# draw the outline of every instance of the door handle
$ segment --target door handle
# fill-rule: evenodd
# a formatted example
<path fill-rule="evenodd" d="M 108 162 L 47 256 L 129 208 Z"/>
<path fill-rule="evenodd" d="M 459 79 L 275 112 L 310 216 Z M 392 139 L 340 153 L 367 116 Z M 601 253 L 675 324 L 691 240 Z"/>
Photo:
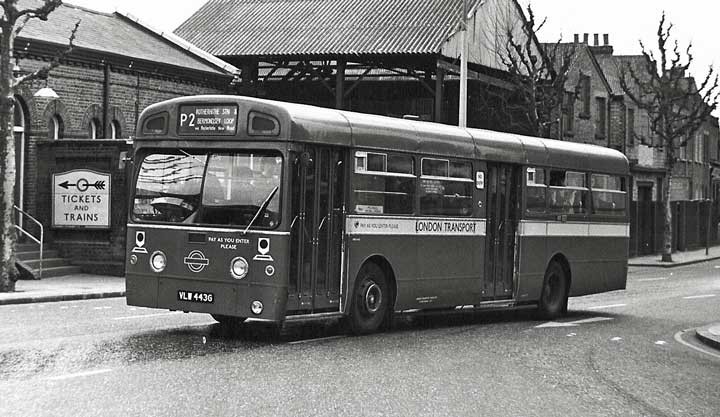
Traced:
<path fill-rule="evenodd" d="M 317 230 L 319 232 L 322 228 L 323 227 L 326 220 L 329 215 L 329 214 L 323 217 L 321 222 Z"/>

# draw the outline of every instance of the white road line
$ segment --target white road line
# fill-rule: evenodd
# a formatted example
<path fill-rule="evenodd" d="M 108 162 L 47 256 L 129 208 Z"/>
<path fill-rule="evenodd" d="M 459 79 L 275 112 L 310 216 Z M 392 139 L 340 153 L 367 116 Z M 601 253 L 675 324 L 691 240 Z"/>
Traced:
<path fill-rule="evenodd" d="M 667 345 L 667 342 L 660 340 L 661 341 L 657 341 L 656 340 L 655 345 Z"/>
<path fill-rule="evenodd" d="M 620 341 L 623 339 L 620 337 L 614 337 L 609 340 L 613 341 Z"/>
<path fill-rule="evenodd" d="M 716 294 L 707 294 L 703 295 L 700 295 L 683 297 L 683 299 L 690 300 L 694 299 L 698 299 L 711 298 L 716 297 Z"/>
<path fill-rule="evenodd" d="M 82 372 L 72 374 L 68 374 L 52 377 L 46 379 L 56 381 L 69 379 L 74 378 L 84 377 L 101 374 L 111 372 L 114 370 L 112 369 L 100 369 L 97 370 Z"/>
<path fill-rule="evenodd" d="M 610 317 L 593 317 L 595 318 L 591 318 L 579 320 L 572 322 L 574 324 L 580 324 L 593 323 L 607 321 L 614 320 L 614 318 Z"/>
<path fill-rule="evenodd" d="M 338 336 L 333 336 L 321 338 L 312 339 L 295 341 L 287 343 L 290 345 L 303 344 L 317 342 L 326 341 L 336 339 L 346 338 L 348 336 L 342 335 L 336 335 Z"/>
<path fill-rule="evenodd" d="M 675 334 L 674 339 L 685 346 L 700 352 L 714 357 L 720 359 L 720 355 L 706 350 L 691 344 L 690 343 L 683 340 L 681 336 L 685 333 L 695 329 L 691 329 L 687 330 L 681 331 Z"/>
<path fill-rule="evenodd" d="M 130 316 L 116 317 L 112 319 L 114 320 L 120 320 L 139 319 L 146 318 L 163 316 L 181 314 L 181 312 L 177 312 L 160 313 L 154 314 L 140 315 Z"/>
<path fill-rule="evenodd" d="M 614 304 L 610 305 L 606 305 L 589 307 L 586 309 L 591 310 L 597 310 L 606 309 L 624 307 L 628 305 L 626 304 Z"/>
<path fill-rule="evenodd" d="M 667 277 L 663 278 L 655 278 L 639 279 L 636 281 L 641 282 L 647 282 L 662 281 L 670 279 Z"/>

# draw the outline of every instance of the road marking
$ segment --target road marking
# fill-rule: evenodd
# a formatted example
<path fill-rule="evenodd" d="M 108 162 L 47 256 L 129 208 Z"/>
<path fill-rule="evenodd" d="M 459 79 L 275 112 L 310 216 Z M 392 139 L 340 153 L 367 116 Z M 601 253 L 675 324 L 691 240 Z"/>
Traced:
<path fill-rule="evenodd" d="M 578 334 L 574 333 L 570 333 L 566 336 L 569 337 L 574 337 Z"/>
<path fill-rule="evenodd" d="M 613 318 L 609 317 L 593 317 L 595 318 L 591 318 L 574 321 L 573 323 L 578 324 L 582 324 L 600 322 L 613 320 Z"/>
<path fill-rule="evenodd" d="M 618 308 L 627 306 L 627 304 L 613 304 L 611 305 L 595 306 L 586 308 L 589 310 L 597 310 L 614 308 Z"/>
<path fill-rule="evenodd" d="M 690 331 L 695 329 L 684 330 L 679 332 L 675 334 L 674 339 L 685 346 L 700 352 L 714 357 L 720 359 L 720 355 L 716 353 L 712 352 L 706 350 L 691 344 L 683 340 L 681 336 L 686 332 Z"/>
<path fill-rule="evenodd" d="M 711 298 L 716 297 L 716 294 L 703 294 L 705 295 L 700 295 L 683 297 L 683 299 L 689 300 L 694 299 L 698 299 Z"/>
<path fill-rule="evenodd" d="M 614 320 L 614 318 L 606 317 L 595 317 L 593 318 L 583 319 L 570 322 L 555 322 L 553 321 L 541 324 L 542 325 L 535 326 L 535 328 L 545 328 L 568 327 L 576 327 L 582 324 L 585 324 L 599 322 Z"/>
<path fill-rule="evenodd" d="M 620 337 L 614 337 L 609 340 L 613 341 L 620 341 L 623 339 Z"/>
<path fill-rule="evenodd" d="M 101 310 L 112 309 L 112 307 L 110 306 L 102 306 L 98 307 L 95 307 L 92 309 L 97 310 Z"/>
<path fill-rule="evenodd" d="M 534 327 L 537 328 L 546 328 L 565 327 L 574 327 L 578 326 L 578 325 L 571 322 L 567 323 L 559 322 L 549 322 L 542 324 Z"/>
<path fill-rule="evenodd" d="M 647 282 L 662 281 L 670 279 L 667 277 L 663 277 L 665 278 L 652 278 L 642 279 L 636 280 L 639 282 Z"/>
<path fill-rule="evenodd" d="M 317 342 L 326 341 L 336 339 L 346 338 L 348 336 L 342 335 L 335 335 L 337 336 L 332 336 L 328 337 L 311 339 L 295 341 L 287 343 L 290 345 L 303 344 Z"/>
<path fill-rule="evenodd" d="M 657 341 L 656 340 L 655 345 L 659 345 L 661 346 L 663 345 L 667 345 L 667 342 L 660 340 L 661 341 Z"/>
<path fill-rule="evenodd" d="M 97 370 L 82 372 L 72 374 L 68 374 L 52 377 L 46 379 L 56 381 L 60 380 L 64 380 L 74 378 L 83 377 L 101 374 L 111 372 L 114 370 L 112 369 L 101 369 Z"/>
<path fill-rule="evenodd" d="M 132 316 L 116 317 L 112 319 L 114 320 L 124 320 L 135 319 L 146 318 L 164 316 L 180 314 L 182 312 L 177 312 L 160 313 L 154 314 L 140 315 Z"/>

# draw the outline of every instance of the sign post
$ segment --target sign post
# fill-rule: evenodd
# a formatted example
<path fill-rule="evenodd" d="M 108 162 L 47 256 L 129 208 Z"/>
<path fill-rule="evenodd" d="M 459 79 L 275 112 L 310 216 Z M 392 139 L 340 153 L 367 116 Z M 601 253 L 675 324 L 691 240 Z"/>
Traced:
<path fill-rule="evenodd" d="M 63 173 L 53 174 L 52 201 L 53 199 L 52 227 L 70 229 L 110 229 L 111 174 L 88 170 L 73 170 Z"/>

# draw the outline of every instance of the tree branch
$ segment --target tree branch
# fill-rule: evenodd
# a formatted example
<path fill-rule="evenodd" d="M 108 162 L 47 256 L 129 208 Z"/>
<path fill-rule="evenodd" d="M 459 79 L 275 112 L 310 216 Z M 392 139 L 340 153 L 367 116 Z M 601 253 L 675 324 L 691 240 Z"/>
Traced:
<path fill-rule="evenodd" d="M 12 83 L 12 87 L 14 88 L 22 84 L 38 79 L 46 79 L 50 71 L 60 65 L 61 60 L 70 53 L 71 53 L 74 48 L 74 41 L 82 20 L 78 20 L 70 34 L 69 39 L 68 47 L 64 50 L 58 53 L 49 64 L 40 69 L 28 74 L 15 78 Z"/>

